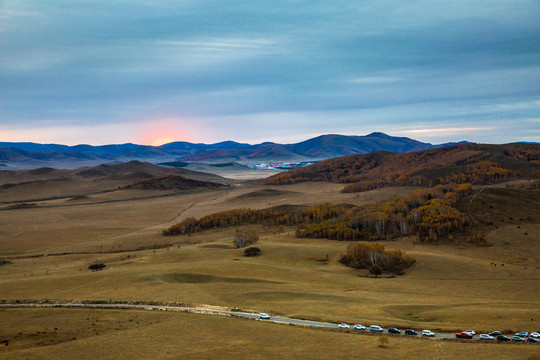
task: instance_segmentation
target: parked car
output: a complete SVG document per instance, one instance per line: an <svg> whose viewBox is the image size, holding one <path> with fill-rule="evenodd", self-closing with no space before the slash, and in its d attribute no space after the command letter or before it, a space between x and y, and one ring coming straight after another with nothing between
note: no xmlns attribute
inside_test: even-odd
<svg viewBox="0 0 540 360"><path fill-rule="evenodd" d="M524 331L522 332L515 333L515 336L523 337L527 337L529 334L528 332Z"/></svg>
<svg viewBox="0 0 540 360"><path fill-rule="evenodd" d="M512 340L508 337L504 335L498 335L496 338L497 341L509 341Z"/></svg>
<svg viewBox="0 0 540 360"><path fill-rule="evenodd" d="M523 338L519 336L516 335L512 337L511 340L515 342L523 342L527 341Z"/></svg>
<svg viewBox="0 0 540 360"><path fill-rule="evenodd" d="M494 340L496 339L492 336L488 334L481 334L479 338L482 340Z"/></svg>
<svg viewBox="0 0 540 360"><path fill-rule="evenodd" d="M338 325L338 329L339 328L349 329L350 327L349 325L345 323L342 323Z"/></svg>
<svg viewBox="0 0 540 360"><path fill-rule="evenodd" d="M501 335L503 334L499 331L492 331L494 332L490 332L489 335L492 336L497 337L495 336Z"/></svg>
<svg viewBox="0 0 540 360"><path fill-rule="evenodd" d="M455 334L456 336L456 338L471 339L473 338L473 335L469 333L465 332L460 332Z"/></svg>
<svg viewBox="0 0 540 360"><path fill-rule="evenodd" d="M389 328L388 331L388 333L399 334L401 334L401 331L399 329L395 328Z"/></svg>
<svg viewBox="0 0 540 360"><path fill-rule="evenodd" d="M536 343L540 342L540 339L535 338L531 337L528 337L527 340L527 342Z"/></svg>
<svg viewBox="0 0 540 360"><path fill-rule="evenodd" d="M429 330L422 330L422 336L433 337L436 335L435 333Z"/></svg>
<svg viewBox="0 0 540 360"><path fill-rule="evenodd" d="M538 332L533 332L528 336L530 336L534 338L540 338L540 333Z"/></svg>
<svg viewBox="0 0 540 360"><path fill-rule="evenodd" d="M358 324L357 324L353 326L353 329L358 330L366 330L366 327L362 325Z"/></svg>
<svg viewBox="0 0 540 360"><path fill-rule="evenodd" d="M469 334L472 336L474 336L476 334L474 330L467 330L463 332Z"/></svg>
<svg viewBox="0 0 540 360"><path fill-rule="evenodd" d="M378 332L382 332L385 330L381 327L376 325L371 325L369 328L370 331Z"/></svg>
<svg viewBox="0 0 540 360"><path fill-rule="evenodd" d="M259 316L260 319L270 319L270 316L268 314L264 313L260 313Z"/></svg>
<svg viewBox="0 0 540 360"><path fill-rule="evenodd" d="M404 335L418 335L418 333L414 330L410 329L406 329L404 333L406 334Z"/></svg>

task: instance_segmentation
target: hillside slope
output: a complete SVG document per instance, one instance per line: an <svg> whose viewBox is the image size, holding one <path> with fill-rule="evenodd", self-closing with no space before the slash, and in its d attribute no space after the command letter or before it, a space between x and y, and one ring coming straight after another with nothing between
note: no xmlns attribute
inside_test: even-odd
<svg viewBox="0 0 540 360"><path fill-rule="evenodd" d="M540 177L540 145L534 144L523 144L487 145L468 143L429 150L398 154L382 151L361 155L352 155L326 160L303 168L299 168L275 175L267 179L267 184L288 184L309 181L326 181L342 183L355 183L346 187L344 191L349 192L369 190L387 185L433 185L452 182L460 183L469 182L476 184L496 183L507 180L518 179L532 179Z"/></svg>
<svg viewBox="0 0 540 360"><path fill-rule="evenodd" d="M169 187L173 189L180 189L184 187L218 187L222 184L230 184L232 180L215 175L185 169L167 168L140 161L133 161L126 163L111 165L101 165L93 167L70 170L53 169L48 167L25 171L10 171L6 170L0 171L0 202L29 201L38 199L55 198L83 195L114 190L128 185L147 180L174 175L182 178L183 185L178 182L165 181L160 185L156 185L155 189L163 189Z"/></svg>

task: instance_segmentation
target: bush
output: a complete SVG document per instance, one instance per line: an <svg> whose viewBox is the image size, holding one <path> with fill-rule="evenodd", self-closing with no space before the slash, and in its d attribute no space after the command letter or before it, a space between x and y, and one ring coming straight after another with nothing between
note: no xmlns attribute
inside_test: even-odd
<svg viewBox="0 0 540 360"><path fill-rule="evenodd" d="M381 267L377 265L372 265L369 270L370 274L375 275L375 277L382 274L382 272L383 272Z"/></svg>
<svg viewBox="0 0 540 360"><path fill-rule="evenodd" d="M242 248L252 244L258 241L259 237L253 232L243 232L237 231L236 236L235 234L234 245L238 248Z"/></svg>
<svg viewBox="0 0 540 360"><path fill-rule="evenodd" d="M0 260L0 266L5 265L11 264L11 261L7 260Z"/></svg>
<svg viewBox="0 0 540 360"><path fill-rule="evenodd" d="M95 271L99 271L106 267L106 265L102 263L96 263L98 264L93 264L88 267L89 270Z"/></svg>
<svg viewBox="0 0 540 360"><path fill-rule="evenodd" d="M244 250L244 255L249 257L256 256L261 252L260 248L256 247L249 247Z"/></svg>
<svg viewBox="0 0 540 360"><path fill-rule="evenodd" d="M388 347L389 343L389 341L388 336L382 335L383 336L379 336L379 347L383 347L384 348Z"/></svg>
<svg viewBox="0 0 540 360"><path fill-rule="evenodd" d="M389 271L393 273L402 274L405 268L409 268L416 261L399 250L385 250L384 245L376 243L354 243L349 245L345 253L340 257L340 262L350 267L358 269L370 269L370 274L379 275L384 271Z"/></svg>

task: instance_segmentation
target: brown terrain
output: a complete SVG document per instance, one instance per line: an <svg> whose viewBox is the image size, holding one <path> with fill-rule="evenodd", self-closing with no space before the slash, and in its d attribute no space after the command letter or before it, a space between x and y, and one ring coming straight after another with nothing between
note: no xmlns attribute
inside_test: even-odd
<svg viewBox="0 0 540 360"><path fill-rule="evenodd" d="M331 322L432 330L436 332L454 332L472 328L478 333L499 330L510 336L516 331L540 331L539 299L540 283L540 191L537 186L539 164L534 145L488 146L470 144L400 155L380 153L333 159L308 167L279 174L267 181L239 181L241 169L234 180L209 174L136 162L73 170L40 169L29 171L0 171L0 300L122 301L171 302L249 311ZM362 354L371 358L511 358L523 359L540 354L538 344L504 344L389 336L389 346L381 348L378 335L291 326L211 315L125 310L12 308L0 310L0 359L25 358L58 359L79 354L77 358L216 358L313 358L323 359ZM161 231L189 218L199 219L228 209L304 209L320 203L341 204L361 215L364 208L384 212L415 191L425 191L439 179L456 180L461 172L475 183L470 192L452 200L451 207L463 215L464 225L436 238L421 242L413 227L405 236L389 235L360 239L384 245L387 250L399 250L416 261L399 275L386 272L376 278L365 269L349 268L339 261L349 245L359 241L339 241L326 238L297 237L297 224L250 222L212 228L179 236L163 236ZM257 233L260 256L246 257L232 245L237 230ZM350 183L380 179L384 179L384 186L359 192L342 191ZM403 181L394 176L404 170L400 162L406 160L412 175ZM104 270L93 272L87 268L93 264L105 264ZM348 223L347 214L329 221ZM495 171L496 177L484 176L486 168ZM432 164L420 170L413 164Z"/></svg>

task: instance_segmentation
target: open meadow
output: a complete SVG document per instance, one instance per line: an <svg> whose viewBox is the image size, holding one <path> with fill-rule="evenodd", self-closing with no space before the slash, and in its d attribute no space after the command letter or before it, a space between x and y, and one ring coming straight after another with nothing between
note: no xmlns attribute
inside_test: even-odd
<svg viewBox="0 0 540 360"><path fill-rule="evenodd" d="M295 238L294 227L250 225L205 231L188 236L164 237L160 231L190 216L199 217L223 210L248 207L258 209L281 205L315 204L325 202L361 205L386 200L412 191L414 187L389 187L361 193L340 193L344 185L323 182L273 186L252 182L235 182L223 188L185 191L119 189L63 198L61 184L54 191L55 197L33 202L32 206L13 207L12 198L18 194L10 193L10 202L0 204L0 260L9 260L9 264L0 266L0 300L49 299L75 300L172 302L248 310L296 318L400 328L427 329L444 332L473 329L480 333L498 330L509 333L540 330L539 271L540 230L538 191L487 189L463 202L478 222L493 223L482 228L490 247L448 241L421 245L413 235L380 242L390 249L400 249L417 261L404 275L374 278L365 271L345 267L338 260L350 242L322 239ZM389 348L379 348L377 336L363 336L205 315L133 311L50 309L1 309L0 341L9 340L9 345L0 346L0 358L61 358L76 352L89 355L88 349L97 350L90 358L130 358L134 352L142 358L206 358L219 351L221 358L333 358L363 354L381 358L524 358L540 349L533 344L486 344L424 339L391 338ZM237 229L257 232L261 256L245 257L242 249L233 248L233 240ZM104 271L90 272L88 266L94 263L106 264ZM21 190L20 197L25 200L29 193Z"/></svg>

